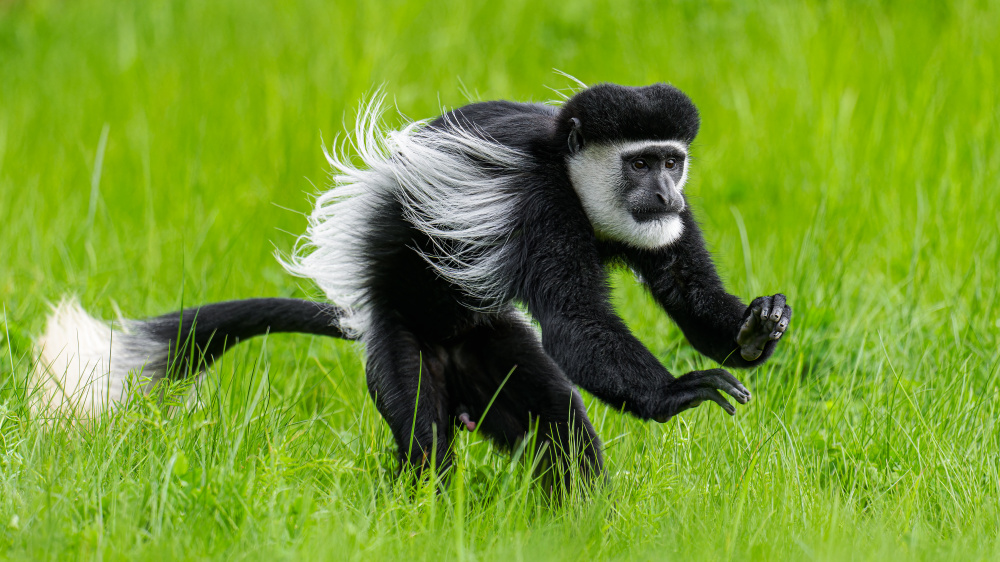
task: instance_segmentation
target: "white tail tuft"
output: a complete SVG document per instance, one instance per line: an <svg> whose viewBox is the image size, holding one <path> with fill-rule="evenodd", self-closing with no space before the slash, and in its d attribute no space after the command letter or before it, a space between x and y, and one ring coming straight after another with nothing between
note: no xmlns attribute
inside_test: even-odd
<svg viewBox="0 0 1000 562"><path fill-rule="evenodd" d="M130 373L139 381L155 382L164 376L168 350L167 344L142 333L140 322L125 321L113 327L89 315L74 296L62 300L49 316L44 334L38 339L39 357L35 371L39 391L37 410L53 414L65 413L77 418L94 417L106 411L126 397ZM152 384L146 384L141 386L147 393Z"/></svg>

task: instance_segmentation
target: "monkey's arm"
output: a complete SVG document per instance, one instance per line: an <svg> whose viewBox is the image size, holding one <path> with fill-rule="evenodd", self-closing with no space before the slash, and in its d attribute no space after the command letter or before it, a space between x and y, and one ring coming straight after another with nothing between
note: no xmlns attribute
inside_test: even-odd
<svg viewBox="0 0 1000 562"><path fill-rule="evenodd" d="M574 227L572 217L546 217L530 221L522 231L523 253L520 293L523 299L541 325L544 348L572 381L613 406L624 409L639 417L663 421L706 400L714 401L732 415L736 410L718 391L725 392L742 404L750 400L750 393L729 373L721 369L691 372L675 379L627 328L611 307L606 276L589 227Z"/></svg>
<svg viewBox="0 0 1000 562"><path fill-rule="evenodd" d="M793 312L782 294L757 298L748 306L725 290L706 247L701 231L688 208L682 214L684 231L680 239L665 248L650 250L627 248L622 251L628 263L639 272L653 296L680 327L689 341L698 351L728 367L747 368L758 365L770 357L777 343L788 327Z"/></svg>

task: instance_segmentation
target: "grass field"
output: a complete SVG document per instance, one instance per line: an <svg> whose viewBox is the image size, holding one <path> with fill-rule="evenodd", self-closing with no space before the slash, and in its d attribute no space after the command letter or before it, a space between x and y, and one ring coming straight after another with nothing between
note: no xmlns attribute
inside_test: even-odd
<svg viewBox="0 0 1000 562"><path fill-rule="evenodd" d="M38 559L402 559L426 560L618 559L1000 559L999 227L1000 3L724 2L417 2L137 2L0 1L0 353L0 557ZM555 67L589 83L670 81L690 94L703 113L690 194L729 289L745 298L782 291L796 309L790 332L769 364L740 376L756 397L733 418L704 406L663 425L639 422L587 398L591 417L605 441L610 485L589 497L551 503L521 459L496 454L482 439L463 435L449 491L409 490L395 481L391 436L366 396L361 358L352 344L277 335L227 355L199 390L204 407L168 415L167 407L141 398L112 416L74 427L33 420L24 396L32 336L40 332L50 302L73 292L98 316L147 316L206 301L258 296L319 296L315 287L285 274L272 254L289 251L328 172L320 149L352 124L358 101L382 84L401 114L416 119L478 99L549 100L573 85ZM635 332L674 373L709 367L628 275L615 274L617 306Z"/></svg>

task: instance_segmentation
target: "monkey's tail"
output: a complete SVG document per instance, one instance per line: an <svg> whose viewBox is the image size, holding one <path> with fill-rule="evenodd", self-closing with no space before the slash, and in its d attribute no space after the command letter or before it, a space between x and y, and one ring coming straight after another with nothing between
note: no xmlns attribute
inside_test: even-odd
<svg viewBox="0 0 1000 562"><path fill-rule="evenodd" d="M339 326L343 311L334 305L297 299L265 298L228 301L191 308L144 320L124 320L108 324L89 315L75 298L67 298L52 310L44 334L36 341L39 351L34 373L38 389L35 397L38 410L48 413L67 413L74 417L90 417L112 408L127 397L130 381L149 382L140 387L147 393L157 381L167 377L178 378L200 374L229 348L244 340L267 333L292 332L351 339Z"/></svg>

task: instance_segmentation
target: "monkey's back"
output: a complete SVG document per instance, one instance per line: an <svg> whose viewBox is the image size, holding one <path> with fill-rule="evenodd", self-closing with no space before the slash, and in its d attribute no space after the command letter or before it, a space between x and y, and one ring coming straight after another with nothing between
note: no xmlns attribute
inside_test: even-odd
<svg viewBox="0 0 1000 562"><path fill-rule="evenodd" d="M507 305L516 292L519 216L525 190L517 175L535 166L535 153L552 133L556 110L546 105L488 101L459 108L428 123L415 123L398 131L382 132L375 124L379 109L370 107L361 116L353 142L364 165L356 166L340 155L327 155L334 170L334 187L319 197L298 253L286 266L293 273L314 279L331 301L346 311L345 327L359 337L367 330L372 310L392 313L423 333L445 338L483 321Z"/></svg>

